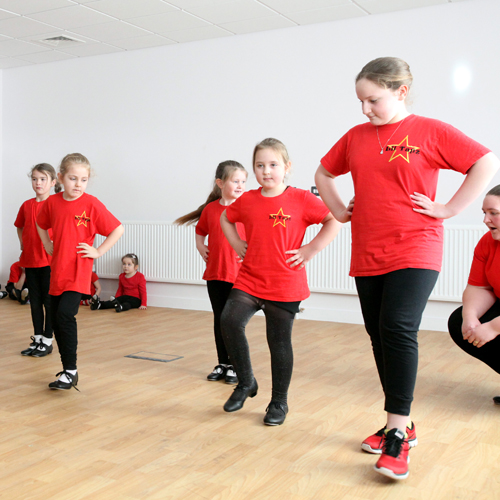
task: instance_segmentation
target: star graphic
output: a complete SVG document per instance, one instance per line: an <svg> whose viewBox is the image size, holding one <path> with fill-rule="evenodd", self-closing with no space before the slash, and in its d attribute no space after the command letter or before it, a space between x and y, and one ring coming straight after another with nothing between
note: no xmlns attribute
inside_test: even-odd
<svg viewBox="0 0 500 500"><path fill-rule="evenodd" d="M275 214L270 214L270 218L275 220L274 221L273 226L274 227L279 224L284 225L282 226L286 227L286 221L292 217L289 215L285 215L282 208L280 208L278 212Z"/></svg>
<svg viewBox="0 0 500 500"><path fill-rule="evenodd" d="M407 162L410 163L409 157L410 151L416 151L421 148L414 146L410 146L408 143L408 136L406 136L399 144L395 145L389 145L390 148L395 148L389 161L390 162L400 156ZM402 144L405 143L405 145Z"/></svg>
<svg viewBox="0 0 500 500"><path fill-rule="evenodd" d="M82 215L80 216L75 216L75 219L78 220L77 228L80 225L85 225L83 226L88 227L86 223L90 221L90 218L86 216L86 211L83 211Z"/></svg>

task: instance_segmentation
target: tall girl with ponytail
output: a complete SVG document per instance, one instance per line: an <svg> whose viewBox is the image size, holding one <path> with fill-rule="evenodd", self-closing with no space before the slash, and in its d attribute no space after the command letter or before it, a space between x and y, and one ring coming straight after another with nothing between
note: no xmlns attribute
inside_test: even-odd
<svg viewBox="0 0 500 500"><path fill-rule="evenodd" d="M223 233L220 224L220 218L225 209L243 194L248 174L244 167L236 161L228 160L219 164L216 170L213 188L205 203L192 212L177 219L175 223L181 225L197 222L196 229L196 243L197 249L207 266L203 278L207 283L208 292L214 316L214 334L218 359L218 363L207 377L208 381L217 381L222 380L230 384L236 384L238 380L228 355L221 331L220 318L230 292L236 279L240 266L240 259L228 242ZM238 224L238 232L243 239L245 234L243 225ZM205 244L208 235L208 245Z"/></svg>
<svg viewBox="0 0 500 500"><path fill-rule="evenodd" d="M352 247L351 274L355 279L366 329L370 336L377 369L385 396L386 426L362 442L362 450L381 455L374 470L396 480L408 477L408 450L417 444L415 427L411 421L410 412L416 378L418 358L417 335L423 311L441 268L443 241L442 219L450 218L465 209L485 188L498 168L499 161L489 150L448 124L408 113L405 103L413 80L408 63L393 57L381 57L366 64L356 78L356 91L363 113L370 121L350 129L322 159L316 175L316 183L322 199L339 221L352 223ZM439 169L452 169L467 176L461 186L446 204L435 201ZM352 176L356 197L346 207L336 188L335 177L350 172Z"/></svg>
<svg viewBox="0 0 500 500"><path fill-rule="evenodd" d="M62 191L54 168L49 163L41 163L32 168L29 175L36 196L24 202L21 206L14 224L17 229L21 250L20 265L25 268L27 282L29 286L30 304L34 334L31 338L31 342L27 349L20 351L22 355L40 358L49 355L53 350L53 331L50 318L50 302L49 291L51 270L50 265L51 257L45 250L37 231L36 222L37 215L49 196L52 187L56 193Z"/></svg>

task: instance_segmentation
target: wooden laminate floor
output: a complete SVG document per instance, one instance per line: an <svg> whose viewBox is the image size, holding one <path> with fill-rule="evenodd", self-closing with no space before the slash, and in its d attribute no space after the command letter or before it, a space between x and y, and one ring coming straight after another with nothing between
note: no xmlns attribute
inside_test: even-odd
<svg viewBox="0 0 500 500"><path fill-rule="evenodd" d="M229 414L221 410L233 387L204 379L216 363L210 313L154 308L116 314L113 310L93 311L81 306L79 316L79 391L50 391L47 387L61 367L57 348L46 358L21 357L20 351L27 347L32 330L29 308L5 299L0 302L0 355L0 499L91 500L186 499L190 500L423 499L500 499L500 407L494 406L491 397L500 394L500 376L461 352L443 332L420 332L421 357L413 414L420 445L411 450L410 477L397 483L372 471L377 458L360 450L360 441L383 426L382 396L367 337L362 326L297 320L294 329L295 368L289 398L290 412L283 427L264 427L262 420L271 392L269 353L263 331L264 317L254 317L247 330L260 392L238 412ZM144 357L182 357L169 363L125 357L140 352Z"/></svg>

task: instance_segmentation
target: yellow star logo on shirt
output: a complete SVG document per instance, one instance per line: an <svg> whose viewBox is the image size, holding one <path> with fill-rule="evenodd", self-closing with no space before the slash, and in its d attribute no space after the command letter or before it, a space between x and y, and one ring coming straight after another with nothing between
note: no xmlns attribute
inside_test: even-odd
<svg viewBox="0 0 500 500"><path fill-rule="evenodd" d="M87 223L90 222L90 218L86 216L86 211L83 211L82 215L80 216L75 215L75 220L78 220L77 227L81 225L83 225L88 228Z"/></svg>
<svg viewBox="0 0 500 500"><path fill-rule="evenodd" d="M415 146L410 146L408 143L408 136L406 136L399 144L395 145L390 145L387 147L393 148L392 156L389 160L389 163L398 157L402 157L406 162L410 163L409 157L410 153L414 153L420 150L420 148Z"/></svg>
<svg viewBox="0 0 500 500"><path fill-rule="evenodd" d="M284 225L282 226L286 227L286 221L290 219L292 217L289 215L285 215L282 208L280 208L278 212L275 214L271 214L270 213L269 218L274 220L273 227L274 227L279 224Z"/></svg>

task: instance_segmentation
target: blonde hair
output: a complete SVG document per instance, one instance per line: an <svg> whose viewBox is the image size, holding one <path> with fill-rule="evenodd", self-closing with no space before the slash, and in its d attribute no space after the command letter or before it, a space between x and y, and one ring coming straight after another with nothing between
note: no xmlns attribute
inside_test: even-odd
<svg viewBox="0 0 500 500"><path fill-rule="evenodd" d="M395 91L402 85L406 85L410 91L413 80L409 65L402 59L394 57L381 57L371 61L364 66L356 78L356 83L362 79L366 79L374 83L383 88Z"/></svg>
<svg viewBox="0 0 500 500"><path fill-rule="evenodd" d="M257 152L264 149L272 149L281 156L284 163L286 165L290 162L290 158L286 146L282 142L274 138L266 138L255 146L253 153L252 162L252 168L255 169L255 160Z"/></svg>
<svg viewBox="0 0 500 500"><path fill-rule="evenodd" d="M62 190L61 184L58 179L54 168L50 164L46 163L41 163L32 167L28 176L31 178L34 172L36 171L43 174L47 174L51 179L51 181L56 181L54 188L54 193L58 193Z"/></svg>
<svg viewBox="0 0 500 500"><path fill-rule="evenodd" d="M83 165L87 167L88 173L90 178L91 172L91 167L90 163L87 158L83 155L79 153L73 153L65 156L61 161L59 168L59 173L63 176L66 174L71 164Z"/></svg>
<svg viewBox="0 0 500 500"><path fill-rule="evenodd" d="M208 204L221 198L222 194L221 190L216 181L220 179L223 183L230 179L237 170L244 172L248 177L248 173L246 170L238 161L228 160L219 164L216 170L215 177L212 190L204 204L200 205L197 209L185 215L180 217L174 221L174 224L182 225L186 224L188 225L196 222L200 219L202 211Z"/></svg>

